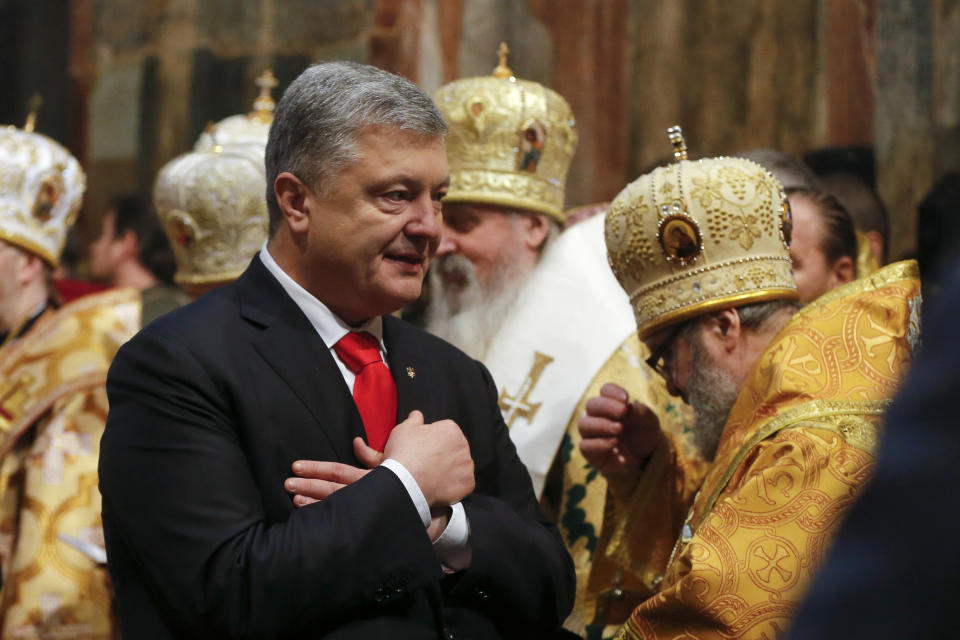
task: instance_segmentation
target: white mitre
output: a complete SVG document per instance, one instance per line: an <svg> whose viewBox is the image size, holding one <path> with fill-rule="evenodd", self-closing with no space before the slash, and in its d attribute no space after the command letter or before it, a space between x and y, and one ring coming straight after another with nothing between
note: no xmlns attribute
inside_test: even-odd
<svg viewBox="0 0 960 640"><path fill-rule="evenodd" d="M79 163L62 145L43 135L9 126L0 128L0 238L39 256L52 267L58 264L68 231L76 219L86 184L85 175Z"/></svg>
<svg viewBox="0 0 960 640"><path fill-rule="evenodd" d="M174 281L191 291L233 281L243 272L268 235L268 213L265 198L266 182L264 157L275 104L269 92L277 84L271 70L266 70L256 81L261 90L252 112L228 117L210 126L201 135L190 152L174 158L161 169L155 182L154 199L158 215L170 239L178 267Z"/></svg>

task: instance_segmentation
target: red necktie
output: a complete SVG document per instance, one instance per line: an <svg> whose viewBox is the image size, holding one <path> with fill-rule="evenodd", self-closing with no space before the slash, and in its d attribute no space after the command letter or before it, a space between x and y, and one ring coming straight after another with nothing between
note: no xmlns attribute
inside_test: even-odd
<svg viewBox="0 0 960 640"><path fill-rule="evenodd" d="M397 392L395 384L387 367L382 360L378 340L368 332L349 332L334 345L334 349L341 360L356 376L353 389L353 396L365 429L369 446L382 452L390 432L396 423L397 403Z"/></svg>

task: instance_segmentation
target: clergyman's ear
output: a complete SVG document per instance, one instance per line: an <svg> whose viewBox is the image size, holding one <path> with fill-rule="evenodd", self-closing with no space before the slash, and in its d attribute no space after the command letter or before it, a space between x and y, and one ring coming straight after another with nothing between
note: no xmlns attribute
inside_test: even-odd
<svg viewBox="0 0 960 640"><path fill-rule="evenodd" d="M742 336L742 327L739 314L735 309L724 309L709 314L701 320L704 334L710 338L720 343L725 351L730 352L735 350Z"/></svg>
<svg viewBox="0 0 960 640"><path fill-rule="evenodd" d="M529 249L536 251L541 249L549 233L551 222L549 218L543 214L524 214L523 232L524 242Z"/></svg>
<svg viewBox="0 0 960 640"><path fill-rule="evenodd" d="M17 261L16 274L16 279L19 284L24 285L40 277L46 267L46 263L36 255L23 250L17 249L20 254L21 259Z"/></svg>

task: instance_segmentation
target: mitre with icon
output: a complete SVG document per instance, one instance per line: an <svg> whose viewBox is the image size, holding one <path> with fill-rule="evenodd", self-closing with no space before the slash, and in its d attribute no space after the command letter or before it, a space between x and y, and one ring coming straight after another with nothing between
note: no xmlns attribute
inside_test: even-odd
<svg viewBox="0 0 960 640"><path fill-rule="evenodd" d="M564 199L566 178L578 141L574 117L567 101L558 93L535 82L517 79L506 64L507 46L501 43L499 64L490 76L460 79L439 88L434 99L451 128L446 140L451 183L444 203L470 202L486 204L546 214L562 225L564 221Z"/></svg>
<svg viewBox="0 0 960 640"><path fill-rule="evenodd" d="M49 137L33 132L39 98L35 98L26 124L22 130L12 126L0 127L0 239L36 254L53 268L58 264L68 231L75 221L81 204L86 182L85 175L78 161L61 145Z"/></svg>
<svg viewBox="0 0 960 640"><path fill-rule="evenodd" d="M712 311L766 300L798 298L792 273L789 247L792 223L789 205L782 186L768 170L751 160L729 157L708 158L695 161L687 160L686 146L678 126L668 130L674 149L675 161L633 181L614 200L607 215L605 232L610 266L631 301L640 338L644 338L669 325Z"/></svg>

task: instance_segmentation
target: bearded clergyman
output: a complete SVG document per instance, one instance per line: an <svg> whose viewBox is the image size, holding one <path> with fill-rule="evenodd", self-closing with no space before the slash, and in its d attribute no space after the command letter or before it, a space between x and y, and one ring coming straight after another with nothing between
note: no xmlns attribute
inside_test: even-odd
<svg viewBox="0 0 960 640"><path fill-rule="evenodd" d="M649 584L655 594L638 603L617 638L780 638L824 557L840 521L870 477L882 415L908 367L919 333L920 292L917 266L911 261L892 264L867 278L842 285L801 308L790 264L791 212L782 185L760 165L737 157L686 161L682 134L675 128L670 131L678 161L641 177L617 195L606 218L606 239L611 267L632 301L639 335L651 352L648 363L662 375L670 392L686 399L694 407L697 434L709 463L691 465L648 407L632 401L619 385L608 384L587 405L587 415L580 422L582 452L607 478L616 503L610 512L623 514L606 553ZM669 234L686 235L690 243L669 242ZM672 544L665 547L662 532L672 527Z"/></svg>
<svg viewBox="0 0 960 640"><path fill-rule="evenodd" d="M500 62L491 75L457 80L439 89L434 99L450 126L446 144L452 184L443 202L444 223L441 242L430 274L431 294L426 327L484 362L496 381L500 409L545 512L557 522L578 573L578 590L574 610L564 626L581 634L592 624L622 623L630 610L614 609L598 599L600 592L646 590L642 584L624 580L625 571L602 556L605 539L601 527L607 493L606 482L579 454L577 424L588 397L598 393L602 382L613 379L653 409L689 455L696 458L689 407L667 393L663 381L641 362L649 355L636 336L631 304L608 268L603 233L606 203L569 210L564 209L566 179L578 140L573 111L562 95L540 84L517 78L507 64L506 47L502 45ZM597 588L587 591L590 570L602 577Z"/></svg>
<svg viewBox="0 0 960 640"><path fill-rule="evenodd" d="M563 227L565 181L578 141L573 114L567 101L554 91L534 82L517 79L506 63L507 47L501 44L500 63L489 76L457 80L439 89L434 99L452 129L447 138L452 185L443 202L444 231L430 275L430 301L427 313L427 330L451 342L476 359L483 360L521 290Z"/></svg>

